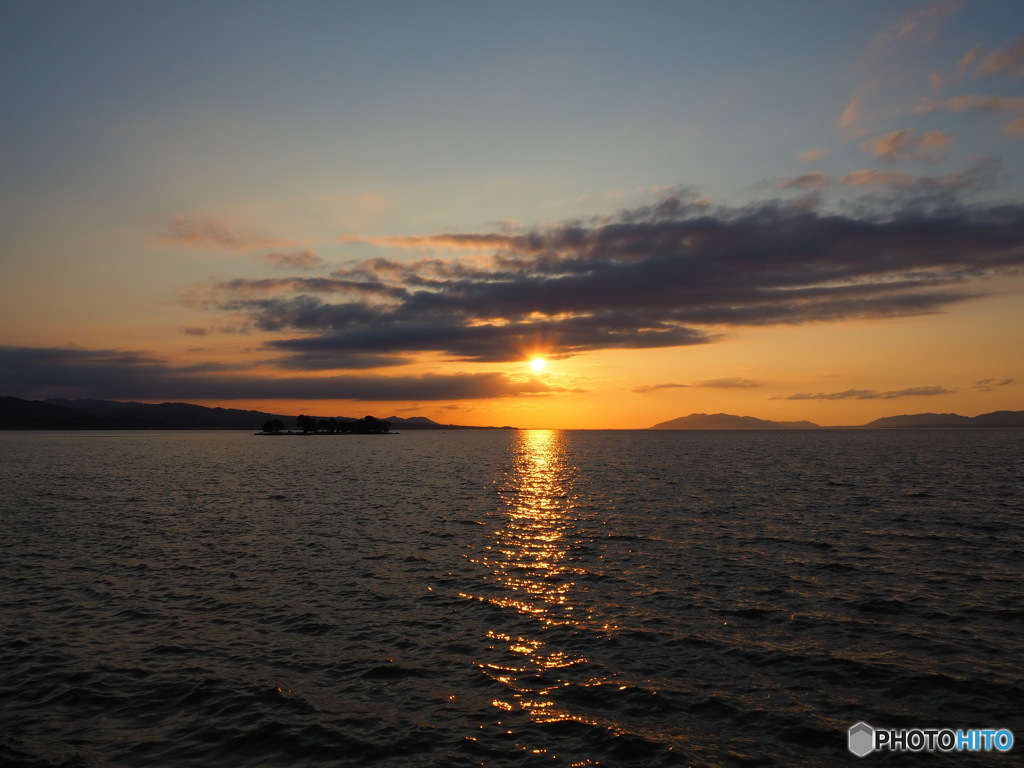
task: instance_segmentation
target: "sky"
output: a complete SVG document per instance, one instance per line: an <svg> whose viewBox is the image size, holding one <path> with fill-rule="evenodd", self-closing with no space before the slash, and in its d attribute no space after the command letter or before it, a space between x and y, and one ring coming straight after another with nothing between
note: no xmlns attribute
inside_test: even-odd
<svg viewBox="0 0 1024 768"><path fill-rule="evenodd" d="M1024 410L1024 11L1017 0L902 2L895 0L424 2L105 1L0 0L0 277L0 394L19 397L167 401L327 416L425 416L444 423L551 428L640 428L697 411L846 426L901 413Z"/></svg>

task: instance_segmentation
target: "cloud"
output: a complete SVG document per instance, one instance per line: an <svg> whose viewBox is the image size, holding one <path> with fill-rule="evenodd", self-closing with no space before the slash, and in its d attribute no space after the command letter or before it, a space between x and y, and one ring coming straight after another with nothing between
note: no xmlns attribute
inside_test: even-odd
<svg viewBox="0 0 1024 768"><path fill-rule="evenodd" d="M633 392L646 393L659 389L680 388L691 388L695 387L702 388L730 389L735 388L752 388L762 386L759 382L741 378L719 378L715 379L695 381L691 384L669 383L650 385L642 385L634 388Z"/></svg>
<svg viewBox="0 0 1024 768"><path fill-rule="evenodd" d="M896 188L905 188L911 186L916 180L913 175L903 172L883 172L872 169L858 169L839 179L840 184L851 186L884 186Z"/></svg>
<svg viewBox="0 0 1024 768"><path fill-rule="evenodd" d="M858 98L850 101L837 121L837 127L840 129L848 129L856 123L861 107L862 99Z"/></svg>
<svg viewBox="0 0 1024 768"><path fill-rule="evenodd" d="M689 388L693 385L677 383L661 383L663 384L645 385L641 385L633 388L632 392L641 393L648 393L655 390L664 389Z"/></svg>
<svg viewBox="0 0 1024 768"><path fill-rule="evenodd" d="M313 348L306 350L290 350L290 354L285 356L275 355L274 359L268 362L278 368L293 370L325 371L332 370L363 370L407 365L411 360L406 356L382 354L373 351L361 352L340 352L336 350L320 350ZM274 348L277 342L270 342L267 347Z"/></svg>
<svg viewBox="0 0 1024 768"><path fill-rule="evenodd" d="M1005 97L993 95L980 95L976 94L956 97L939 101L935 100L925 100L917 109L918 113L927 114L940 111L953 112L965 112L979 114L1009 114L1024 112L1024 98L1016 97ZM1007 135L1016 136L1024 134L1024 117L1018 117L1004 126L1004 131Z"/></svg>
<svg viewBox="0 0 1024 768"><path fill-rule="evenodd" d="M999 49L986 53L982 47L975 48L964 57L960 65L961 70L972 70L975 75L988 76L1006 76L1020 79L1024 79L1024 37L1019 37L1011 47L1004 49Z"/></svg>
<svg viewBox="0 0 1024 768"><path fill-rule="evenodd" d="M897 20L884 34L894 35L899 38L918 37L924 42L931 42L938 33L939 26L944 19L961 7L961 3L956 0L941 0L908 13Z"/></svg>
<svg viewBox="0 0 1024 768"><path fill-rule="evenodd" d="M859 145L865 151L886 162L908 159L933 162L941 158L951 142L951 135L943 131L936 130L921 134L909 128L886 133Z"/></svg>
<svg viewBox="0 0 1024 768"><path fill-rule="evenodd" d="M295 252L271 252L257 256L258 260L280 268L314 269L324 265L323 260L310 248Z"/></svg>
<svg viewBox="0 0 1024 768"><path fill-rule="evenodd" d="M716 379L704 380L695 382L694 386L700 387L725 389L740 388L755 388L763 385L759 382L741 378L718 378Z"/></svg>
<svg viewBox="0 0 1024 768"><path fill-rule="evenodd" d="M798 155L798 159L806 163L812 163L823 159L828 153L817 148L813 148L803 152Z"/></svg>
<svg viewBox="0 0 1024 768"><path fill-rule="evenodd" d="M996 387L1007 386L1014 383L1015 379L1009 378L998 380L991 378L986 378L973 383L972 388L979 392L985 393L990 392Z"/></svg>
<svg viewBox="0 0 1024 768"><path fill-rule="evenodd" d="M209 250L250 251L272 248L284 248L291 247L293 243L287 240L267 238L239 231L226 222L206 217L177 217L170 222L159 236L162 240L184 247Z"/></svg>
<svg viewBox="0 0 1024 768"><path fill-rule="evenodd" d="M1024 98L1014 98L991 95L980 95L976 94L949 98L944 100L928 100L919 105L916 111L920 114L928 114L940 111L954 112L1005 113L1024 112Z"/></svg>
<svg viewBox="0 0 1024 768"><path fill-rule="evenodd" d="M840 392L830 393L799 393L782 397L774 397L770 399L799 400L846 400L851 399L862 400L895 399L909 397L934 396L954 394L956 390L950 390L940 386L927 386L889 391L851 389Z"/></svg>
<svg viewBox="0 0 1024 768"><path fill-rule="evenodd" d="M1004 132L1011 136L1017 137L1018 136L1024 136L1024 116L1015 119L1006 125L1004 127Z"/></svg>
<svg viewBox="0 0 1024 768"><path fill-rule="evenodd" d="M961 171L943 175L915 175L899 171L877 171L873 169L858 169L837 180L843 186L884 188L889 191L911 196L919 200L926 199L937 200L943 198L952 200L962 193L978 191L992 187L999 181L1001 164L997 157L986 157L980 159Z"/></svg>
<svg viewBox="0 0 1024 768"><path fill-rule="evenodd" d="M437 248L446 249L477 251L488 251L504 247L513 237L509 235L500 233L492 234L449 234L425 236L380 236L360 240L375 245L379 245L426 251ZM345 237L344 242L354 242L353 238Z"/></svg>
<svg viewBox="0 0 1024 768"><path fill-rule="evenodd" d="M789 206L785 201L770 201L736 209L711 207L677 196L588 222L571 222L514 235L482 233L427 235L422 241L491 242L492 251L404 262L373 258L334 272L328 277L289 277L271 280L231 280L209 285L206 305L242 318L250 328L290 335L267 345L278 354L313 359L345 354L400 356L431 352L471 362L511 362L539 352L551 357L565 357L599 349L672 347L711 343L729 328L906 316L940 311L954 303L982 295L981 280L1024 266L1024 205L972 206L956 204L953 194L984 174L976 168L973 176L920 178L901 191L894 177L874 213L865 208L853 216Z"/></svg>
<svg viewBox="0 0 1024 768"><path fill-rule="evenodd" d="M459 318L466 313L462 307L452 316L427 306L421 311L414 306L407 311L375 314L364 321L350 322L351 307L319 303L314 300L308 305L309 312L301 316L286 311L280 315L270 301L264 304L259 321L265 328L282 330L287 328L330 329L319 335L269 342L277 350L308 359L316 354L328 359L340 352L373 352L377 350L391 350L402 353L441 352L463 362L504 362L522 359L534 353L557 359L590 350L621 348L632 349L683 346L710 342L713 337L702 331L665 322L651 322L637 328L635 317L629 313L609 311L586 316L504 322L469 323Z"/></svg>
<svg viewBox="0 0 1024 768"><path fill-rule="evenodd" d="M826 174L815 172L803 174L794 178L780 181L775 185L779 188L818 189L829 186L830 181L829 177Z"/></svg>
<svg viewBox="0 0 1024 768"><path fill-rule="evenodd" d="M176 366L149 354L129 351L43 348L0 347L0 391L13 396L35 399L56 397L155 400L218 400L263 399L312 400L341 399L369 401L433 400L458 400L547 394L566 390L534 376L516 377L496 372L452 374L428 374L413 376L345 375L322 377L271 377L251 374L237 368L222 365Z"/></svg>
<svg viewBox="0 0 1024 768"><path fill-rule="evenodd" d="M882 171L866 168L854 170L835 180L824 174L812 173L776 182L775 187L785 189L812 189L820 191L838 184L842 186L881 189L898 194L904 198L913 197L919 201L926 199L934 201L943 196L953 203L960 194L990 188L999 181L1001 163L997 157L984 157L977 160L963 170L943 175L917 175L901 171Z"/></svg>
<svg viewBox="0 0 1024 768"><path fill-rule="evenodd" d="M919 51L932 45L946 19L961 6L956 0L941 0L915 9L903 15L872 37L859 59L855 68L859 83L853 96L837 121L837 127L846 138L857 138L868 131L864 126L884 115L903 113L907 87L913 87L917 78Z"/></svg>

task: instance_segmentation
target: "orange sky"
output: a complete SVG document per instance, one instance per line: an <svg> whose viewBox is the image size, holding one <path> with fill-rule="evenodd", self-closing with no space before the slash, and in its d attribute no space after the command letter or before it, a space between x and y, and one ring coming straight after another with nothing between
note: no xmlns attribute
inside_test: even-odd
<svg viewBox="0 0 1024 768"><path fill-rule="evenodd" d="M413 3L397 18L376 9L307 8L299 15L254 8L242 18L218 4L200 26L169 8L142 6L123 13L68 4L55 14L24 3L7 15L3 67L18 74L0 92L5 163L0 185L5 293L0 309L0 394L35 399L55 397L192 402L289 414L423 416L451 424L578 428L640 428L698 411L844 426L900 413L957 412L966 415L1023 408L1024 264L1024 42L1013 3L863 2L828 7L797 0L778 4L594 8L570 3L434 13ZM250 41L268 39L294 56L272 55Z"/></svg>

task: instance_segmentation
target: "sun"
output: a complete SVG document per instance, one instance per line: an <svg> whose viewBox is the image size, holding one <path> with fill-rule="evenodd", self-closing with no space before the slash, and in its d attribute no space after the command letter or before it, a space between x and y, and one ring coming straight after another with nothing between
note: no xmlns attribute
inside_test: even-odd
<svg viewBox="0 0 1024 768"><path fill-rule="evenodd" d="M540 357L536 357L531 360L530 365L533 370L539 372L545 369L547 364L545 359Z"/></svg>

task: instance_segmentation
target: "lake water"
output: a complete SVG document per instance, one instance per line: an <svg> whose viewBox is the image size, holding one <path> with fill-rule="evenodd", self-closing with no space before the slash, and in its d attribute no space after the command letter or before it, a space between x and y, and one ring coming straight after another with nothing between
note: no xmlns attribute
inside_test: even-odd
<svg viewBox="0 0 1024 768"><path fill-rule="evenodd" d="M911 431L685 432L452 431L379 436L261 437L231 432L0 433L0 766L713 766L1012 765L1024 745L1024 430L915 430ZM1010 753L907 755L876 753L859 762L847 751L846 730L859 719L880 727L1010 728L1019 741Z"/></svg>

